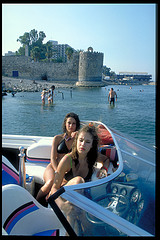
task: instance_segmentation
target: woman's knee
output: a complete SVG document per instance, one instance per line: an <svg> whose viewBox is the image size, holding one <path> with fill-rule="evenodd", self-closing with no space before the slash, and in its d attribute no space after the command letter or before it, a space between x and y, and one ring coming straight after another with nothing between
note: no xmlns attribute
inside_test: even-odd
<svg viewBox="0 0 160 240"><path fill-rule="evenodd" d="M82 177L78 176L74 178L74 184L85 183L84 179Z"/></svg>
<svg viewBox="0 0 160 240"><path fill-rule="evenodd" d="M45 181L46 182L49 180L54 178L55 174L54 175L54 170L51 165L50 163L46 168L43 175L43 178Z"/></svg>
<svg viewBox="0 0 160 240"><path fill-rule="evenodd" d="M55 179L48 179L45 183L45 185L49 186L51 188L53 184L54 180Z"/></svg>

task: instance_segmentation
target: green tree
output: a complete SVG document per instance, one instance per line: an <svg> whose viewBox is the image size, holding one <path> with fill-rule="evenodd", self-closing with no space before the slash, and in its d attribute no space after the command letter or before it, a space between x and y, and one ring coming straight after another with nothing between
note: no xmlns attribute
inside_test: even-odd
<svg viewBox="0 0 160 240"><path fill-rule="evenodd" d="M39 47L35 46L31 51L31 56L33 60L34 58L34 61L38 61L40 58L41 52Z"/></svg>
<svg viewBox="0 0 160 240"><path fill-rule="evenodd" d="M35 47L39 47L37 48L41 49L41 54L40 58L45 58L45 52L44 54L45 48L43 42L43 41L46 36L44 32L42 31L39 32L39 35L37 30L34 29L32 30L28 33L29 32L25 32L23 36L21 36L16 40L19 41L22 45L22 47L25 47L25 45L28 45L29 51L29 56L31 52ZM21 51L22 52L20 48L18 51L20 55Z"/></svg>
<svg viewBox="0 0 160 240"><path fill-rule="evenodd" d="M25 47L23 47L25 46L21 47L17 50L19 51L16 51L16 55L20 55L24 56L25 54Z"/></svg>
<svg viewBox="0 0 160 240"><path fill-rule="evenodd" d="M42 30L41 32L40 30L39 35L38 41L41 41L41 44L46 36L44 32Z"/></svg>
<svg viewBox="0 0 160 240"><path fill-rule="evenodd" d="M73 52L73 48L69 47L67 49L66 47L65 54L66 54L68 59L70 60L72 56L74 51Z"/></svg>
<svg viewBox="0 0 160 240"><path fill-rule="evenodd" d="M103 74L106 76L110 76L110 74L111 68L109 68L105 66L103 66Z"/></svg>
<svg viewBox="0 0 160 240"><path fill-rule="evenodd" d="M111 71L110 74L110 79L115 79L116 75L117 74L113 71Z"/></svg>
<svg viewBox="0 0 160 240"><path fill-rule="evenodd" d="M25 32L23 36L21 36L17 39L17 43L19 41L23 46L31 44L30 43L30 34L27 32Z"/></svg>
<svg viewBox="0 0 160 240"><path fill-rule="evenodd" d="M45 54L48 59L50 59L52 57L53 53L52 43L48 41L46 44L46 54Z"/></svg>
<svg viewBox="0 0 160 240"><path fill-rule="evenodd" d="M34 30L31 30L29 34L30 36L30 43L32 46L32 44L37 42L38 38L38 34L37 30L33 29Z"/></svg>
<svg viewBox="0 0 160 240"><path fill-rule="evenodd" d="M41 52L40 55L40 60L45 59L46 59L46 48L45 44L41 44L39 47Z"/></svg>

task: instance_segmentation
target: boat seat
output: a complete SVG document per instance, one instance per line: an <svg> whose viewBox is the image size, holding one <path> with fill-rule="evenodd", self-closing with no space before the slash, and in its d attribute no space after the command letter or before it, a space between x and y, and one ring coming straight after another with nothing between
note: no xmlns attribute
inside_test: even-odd
<svg viewBox="0 0 160 240"><path fill-rule="evenodd" d="M19 174L15 167L13 166L5 156L2 156L2 186L8 184L15 184L19 185Z"/></svg>
<svg viewBox="0 0 160 240"><path fill-rule="evenodd" d="M27 161L27 156L26 158L25 166L26 170L26 174L27 174L30 176L34 176L34 182L38 183L42 185L44 184L43 175L46 168L46 167L50 161L50 159L43 159L42 161L38 161L36 158L35 161ZM2 156L2 185L11 184L15 184L19 185L20 182L19 177L19 173L16 169L5 156ZM45 149L46 149L46 153L47 155L47 150L49 151L48 154L49 157L50 155L51 145L48 145L48 148L42 149L45 153Z"/></svg>
<svg viewBox="0 0 160 240"><path fill-rule="evenodd" d="M116 147L112 145L101 145L99 148L99 152L102 154L107 156L110 160L110 164L108 169L108 173L110 176L113 172L112 168L117 167L117 160L118 160ZM99 170L102 166L102 163L97 162L95 168L94 166L94 171L92 175L92 181L98 180L97 175L97 174Z"/></svg>
<svg viewBox="0 0 160 240"><path fill-rule="evenodd" d="M26 173L31 176L35 176L34 177L35 182L43 185L44 183L43 175L47 165L50 163L50 158L52 143L52 139L42 139L38 142L33 144L29 147L28 148L26 152L26 164L25 162L26 169ZM116 147L113 145L101 145L99 148L99 152L109 157L114 167L116 167L117 158L117 154Z"/></svg>
<svg viewBox="0 0 160 240"><path fill-rule="evenodd" d="M61 223L54 212L53 209L44 207L25 189L18 185L13 184L9 184L2 187L2 226L8 235L36 235L40 236L49 235L55 236L59 232L60 237L65 234L65 230Z"/></svg>
<svg viewBox="0 0 160 240"><path fill-rule="evenodd" d="M110 144L114 145L114 142L110 132L102 125L101 124L97 126L98 130L98 136L100 140L100 144L102 145L107 144L109 145Z"/></svg>
<svg viewBox="0 0 160 240"><path fill-rule="evenodd" d="M43 175L47 165L50 163L50 159L52 143L53 139L52 138L50 139L41 139L37 142L28 147L26 153L26 164L25 162L26 169L26 173L31 176L34 176L35 183L44 184Z"/></svg>
<svg viewBox="0 0 160 240"><path fill-rule="evenodd" d="M26 155L26 161L32 163L39 163L37 164L49 163L50 161L51 151L52 143L53 139L40 139L38 142L33 144L27 148Z"/></svg>
<svg viewBox="0 0 160 240"><path fill-rule="evenodd" d="M110 158L110 162L112 163L114 167L118 167L117 166L118 157L116 147L113 145L101 145L99 148L99 152L104 155L105 155Z"/></svg>
<svg viewBox="0 0 160 240"><path fill-rule="evenodd" d="M37 163L38 164L27 162L25 162L26 174L28 174L30 176L34 176L34 180L36 184L37 183L43 185L45 183L43 177L44 172L48 164L48 163L39 164Z"/></svg>

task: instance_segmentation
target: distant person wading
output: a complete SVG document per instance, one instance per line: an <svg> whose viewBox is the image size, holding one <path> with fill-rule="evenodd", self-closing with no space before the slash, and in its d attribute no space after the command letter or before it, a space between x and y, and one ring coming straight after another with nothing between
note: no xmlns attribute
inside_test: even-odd
<svg viewBox="0 0 160 240"><path fill-rule="evenodd" d="M116 102L117 100L117 95L115 91L114 92L113 88L111 88L109 93L108 96L108 100L110 104L110 106L112 102L114 106L115 100L115 96L116 98Z"/></svg>

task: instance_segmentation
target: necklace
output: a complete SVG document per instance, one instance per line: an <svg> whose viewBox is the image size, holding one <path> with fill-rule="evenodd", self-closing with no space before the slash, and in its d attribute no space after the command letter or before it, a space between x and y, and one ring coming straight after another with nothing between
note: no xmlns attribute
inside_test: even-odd
<svg viewBox="0 0 160 240"><path fill-rule="evenodd" d="M65 137L64 137L66 141L68 141L72 139L73 138L69 137L67 139L67 135L66 133Z"/></svg>

